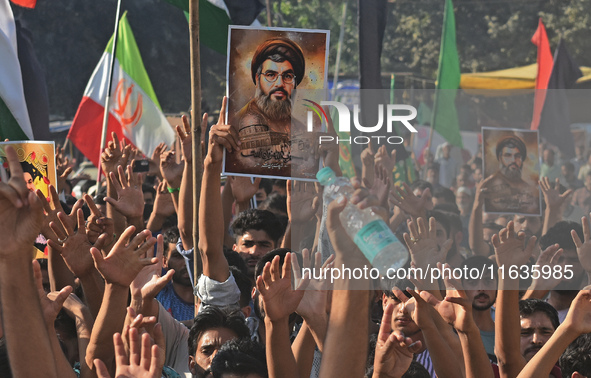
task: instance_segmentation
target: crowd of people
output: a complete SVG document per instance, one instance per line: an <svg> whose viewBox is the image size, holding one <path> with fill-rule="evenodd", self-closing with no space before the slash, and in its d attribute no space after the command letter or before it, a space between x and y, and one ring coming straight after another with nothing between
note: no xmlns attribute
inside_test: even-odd
<svg viewBox="0 0 591 378"><path fill-rule="evenodd" d="M454 158L451 145L442 145L437 154L425 154L423 164L415 167L421 179L395 187L391 181L396 157L384 148L363 151L361 176L350 180L355 191L350 197L323 204L321 186L306 182L228 177L222 182L223 149L240 151L239 133L225 122L225 99L217 124L211 126L204 152L198 215L193 213L193 164L191 131L187 119L177 128L180 150L157 149L151 158L148 175L133 172L132 166L139 153L113 135L101 157L101 167L106 177L95 194L74 198L68 176L72 169L62 150L57 149L58 182L48 197L27 187L15 150L6 148L10 180L0 183L0 318L0 377L246 377L251 378L284 377L453 377L591 377L591 231L588 217L570 221L571 208L586 205L591 175L583 162L564 162L559 170L550 146L545 152L540 183L544 208L543 216L484 213L483 204L493 193L485 187L481 157ZM428 275L362 280L344 276L327 286L325 279L301 275L301 268L363 267L372 266L348 235L339 216L348 203L381 216L408 249L409 259L404 268L427 271ZM340 174L337 148L323 150L325 164ZM444 274L454 270L491 272L480 276ZM40 242L46 258L33 259ZM514 162L524 158L515 147ZM193 224L198 224L198 239L194 241Z"/></svg>

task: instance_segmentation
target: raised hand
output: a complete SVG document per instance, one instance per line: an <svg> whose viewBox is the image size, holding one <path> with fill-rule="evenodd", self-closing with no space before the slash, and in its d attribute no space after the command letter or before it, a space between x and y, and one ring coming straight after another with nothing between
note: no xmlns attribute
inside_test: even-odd
<svg viewBox="0 0 591 378"><path fill-rule="evenodd" d="M167 145L162 141L155 149L152 154L151 158L147 159L149 164L149 170L146 175L152 176L157 175L155 176L160 176L160 169L161 155L167 150Z"/></svg>
<svg viewBox="0 0 591 378"><path fill-rule="evenodd" d="M174 269L169 269L165 275L161 277L163 261L163 253L164 249L163 244L163 236L158 234L157 241L157 251L156 256L157 262L153 264L144 266L136 276L130 285L131 295L136 299L142 298L143 300L152 299L170 282L174 273Z"/></svg>
<svg viewBox="0 0 591 378"><path fill-rule="evenodd" d="M571 189L567 190L562 194L559 193L560 183L558 177L555 182L553 186L547 177L542 177L539 182L539 185L542 191L547 208L557 209L564 203L573 192Z"/></svg>
<svg viewBox="0 0 591 378"><path fill-rule="evenodd" d="M49 189L51 200L51 205L43 194L39 189L35 192L38 198L40 199L43 206L45 218L41 232L45 237L47 239L53 239L57 240L58 238L56 234L51 227L49 223L53 222L62 232L64 232L57 214L64 211L60 202L58 193L53 185L49 185ZM79 200L74 204L66 221L66 223L73 227L76 223L77 219L77 210L81 208L83 204L83 200Z"/></svg>
<svg viewBox="0 0 591 378"><path fill-rule="evenodd" d="M591 333L591 286L587 286L582 289L571 303L569 310L563 323L567 328L572 330L579 334Z"/></svg>
<svg viewBox="0 0 591 378"><path fill-rule="evenodd" d="M426 188L423 192L421 197L416 197L407 183L403 183L402 186L395 186L390 192L390 198L396 206L397 206L407 214L415 218L422 217L426 217L426 212L431 200L430 190Z"/></svg>
<svg viewBox="0 0 591 378"><path fill-rule="evenodd" d="M362 165L362 182L364 186L369 188L373 186L375 169L374 171L375 162L375 158L371 143L362 151L360 156Z"/></svg>
<svg viewBox="0 0 591 378"><path fill-rule="evenodd" d="M427 230L424 218L420 217L416 221L412 220L407 221L410 234L404 233L403 237L410 252L412 262L419 268L425 269L430 264L434 267L439 262L445 262L447 255L452 244L452 240L448 239L440 246L437 241L436 234L436 221L432 216L429 220L429 226Z"/></svg>
<svg viewBox="0 0 591 378"><path fill-rule="evenodd" d="M86 234L89 242L94 245L97 241L100 235L105 234L104 247L111 246L114 242L114 221L110 218L104 216L97 207L92 198L87 193L83 197L91 212L91 214L87 220L86 227Z"/></svg>
<svg viewBox="0 0 591 378"><path fill-rule="evenodd" d="M460 281L444 275L444 279L446 286L446 296L444 300L440 301L431 294L425 291L421 291L420 295L425 301L433 306L444 320L460 332L466 333L472 330L476 327L472 314L472 304L463 289ZM451 269L448 264L437 264L440 270L444 267L447 269Z"/></svg>
<svg viewBox="0 0 591 378"><path fill-rule="evenodd" d="M491 240L495 250L495 254L498 266L509 266L513 265L520 266L525 265L529 260L535 247L536 237L534 236L528 239L526 244L525 236L524 232L515 233L514 226L514 221L510 221L505 229L501 230L498 235L494 234Z"/></svg>
<svg viewBox="0 0 591 378"><path fill-rule="evenodd" d="M165 218L175 214L175 209L172 194L168 192L167 187L167 183L163 181L158 186L156 189L156 196L154 200L154 204L153 211L156 214L161 216Z"/></svg>
<svg viewBox="0 0 591 378"><path fill-rule="evenodd" d="M54 322L64 303L73 290L71 286L67 286L63 288L58 292L57 291L47 294L44 290L42 282L42 273L38 260L33 260L33 272L37 290L46 326L51 330L54 326Z"/></svg>
<svg viewBox="0 0 591 378"><path fill-rule="evenodd" d="M181 184L182 174L183 174L184 164L177 164L175 160L176 155L176 151L165 151L160 157L160 171L162 176L171 188L179 188Z"/></svg>
<svg viewBox="0 0 591 378"><path fill-rule="evenodd" d="M584 239L583 243L580 239L576 231L571 229L571 235L574 242L576 246L578 258L581 265L585 271L589 276L591 273L591 231L588 217L582 217L581 220L583 231Z"/></svg>
<svg viewBox="0 0 591 378"><path fill-rule="evenodd" d="M287 253L284 260L283 267L280 267L280 257L276 255L272 262L267 262L261 275L257 278L256 285L263 299L265 313L270 321L277 321L288 318L291 313L295 312L304 294L303 290L292 289L291 284L291 265L292 253Z"/></svg>
<svg viewBox="0 0 591 378"><path fill-rule="evenodd" d="M112 134L112 140L107 143L107 146L101 155L101 167L107 178L110 172L116 172L117 165L124 165L123 159L124 153L129 151L130 146L126 146L124 141L120 143L117 135L114 131ZM126 166L127 161L125 161Z"/></svg>
<svg viewBox="0 0 591 378"><path fill-rule="evenodd" d="M212 163L221 163L223 159L223 148L227 149L230 153L234 151L239 151L241 143L236 129L226 123L225 115L227 106L227 97L224 97L220 111L220 115L217 124L212 126L209 136L209 147L207 155L211 162Z"/></svg>
<svg viewBox="0 0 591 378"><path fill-rule="evenodd" d="M386 147L386 145L382 145L378 150L375 155L374 161L376 165L380 165L384 167L385 170L391 174L393 171L396 164L396 150L392 150L391 154L388 154Z"/></svg>
<svg viewBox="0 0 591 378"><path fill-rule="evenodd" d="M409 367L413 359L414 353L421 349L422 345L420 340L413 343L412 339L399 332L392 332L391 323L394 305L390 302L385 309L379 331L376 345L374 363L374 377L387 378L397 378L402 377Z"/></svg>
<svg viewBox="0 0 591 378"><path fill-rule="evenodd" d="M56 148L55 160L56 164L57 186L60 191L64 190L66 185L66 180L73 170L70 164L69 158L65 157L63 149L58 145Z"/></svg>
<svg viewBox="0 0 591 378"><path fill-rule="evenodd" d="M128 333L128 337L130 341L130 351L129 356L126 352L120 332L113 335L113 340L115 352L116 369L115 378L160 378L164 364L164 353L160 350L162 347L158 345L153 345L150 339L150 335L146 333L140 336L137 328L129 328ZM94 362L96 369L97 376L100 378L111 378L107 368L103 362L99 359L95 359Z"/></svg>
<svg viewBox="0 0 591 378"><path fill-rule="evenodd" d="M95 266L107 283L126 287L130 285L144 266L154 264L158 262L157 258L146 257L147 253L151 252L152 248L156 242L156 238L153 238L150 231L146 230L139 233L130 241L131 237L135 231L135 227L130 225L123 233L108 255L104 256L97 248L92 247L90 251L95 262Z"/></svg>
<svg viewBox="0 0 591 378"><path fill-rule="evenodd" d="M112 205L114 208L129 219L143 217L144 204L144 200L142 188L142 184L143 180L141 174L132 173L132 165L127 165L127 178L122 167L118 166L119 180L118 180L116 174L111 172L110 176L117 193L118 199L116 199L109 197L105 197L105 201Z"/></svg>
<svg viewBox="0 0 591 378"><path fill-rule="evenodd" d="M534 266L538 266L541 271L544 266L549 266L551 272L556 271L554 267L557 266L561 266L561 272L564 268L564 263L559 261L563 251L559 246L559 244L549 245L543 252L542 250ZM535 290L552 290L562 281L562 277L557 277L553 274L541 276L541 274L533 277L530 289Z"/></svg>
<svg viewBox="0 0 591 378"><path fill-rule="evenodd" d="M376 162L374 169L374 180L373 185L369 190L371 194L376 196L382 207L388 208L388 199L390 191L392 171L388 171L383 165Z"/></svg>
<svg viewBox="0 0 591 378"><path fill-rule="evenodd" d="M6 257L18 253L23 254L22 247L25 245L32 245L35 239L38 235L43 225L43 211L42 202L35 193L29 191L23 177L23 171L18 159L16 152L12 146L7 146L5 149L6 156L11 174L10 179L6 182L0 182L0 222L0 240L2 240L2 248L0 248L0 257Z"/></svg>
<svg viewBox="0 0 591 378"><path fill-rule="evenodd" d="M229 176L228 180L231 186L233 196L237 202L244 202L250 200L256 193L259 189L259 186L261 181L261 177L254 178L254 182L251 182L251 177Z"/></svg>
<svg viewBox="0 0 591 378"><path fill-rule="evenodd" d="M288 180L287 185L287 204L288 218L292 223L305 222L312 220L318 210L319 204L319 196L316 190L314 183Z"/></svg>
<svg viewBox="0 0 591 378"><path fill-rule="evenodd" d="M304 280L309 281L303 297L298 306L296 312L305 319L310 319L317 316L326 317L327 293L327 280L321 279L311 279L310 277L302 276L302 270L299 265L298 260L295 256L292 260L292 268L294 275L296 288ZM332 255L322 264L322 255L319 251L314 254L314 267L312 267L309 249L302 249L302 259L303 263L302 268L317 269L323 272L325 268L333 267L334 255Z"/></svg>
<svg viewBox="0 0 591 378"><path fill-rule="evenodd" d="M87 238L83 211L80 208L77 213L78 225L77 231L74 231L72 225L68 224L66 215L62 213L57 214L65 231L63 235L56 224L51 222L52 228L63 244L56 242L52 239L48 240L48 244L56 251L61 254L66 264L72 273L78 277L82 277L88 274L94 269L93 260L90 251L92 245ZM98 238L95 248L102 249L106 240L106 234L103 238Z"/></svg>

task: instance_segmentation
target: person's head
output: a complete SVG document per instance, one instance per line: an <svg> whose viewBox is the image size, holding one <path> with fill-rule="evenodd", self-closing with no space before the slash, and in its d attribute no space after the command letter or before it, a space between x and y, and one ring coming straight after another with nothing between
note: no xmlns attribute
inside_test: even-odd
<svg viewBox="0 0 591 378"><path fill-rule="evenodd" d="M456 197L452 190L448 188L443 187L439 187L433 191L432 195L433 199L432 199L434 206L438 205L442 203L454 204L456 201Z"/></svg>
<svg viewBox="0 0 591 378"><path fill-rule="evenodd" d="M472 301L473 310L478 311L486 311L490 309L495 302L497 294L497 266L495 262L483 256L472 256L465 260L460 268L464 271L470 272L462 279L462 283L468 299ZM469 273L476 272L486 272L481 279L479 274L474 275ZM493 275L491 276L491 271Z"/></svg>
<svg viewBox="0 0 591 378"><path fill-rule="evenodd" d="M245 317L248 318L251 314L251 309L250 304L253 285L252 280L244 273L240 270L234 266L230 266L230 270L233 276L240 291L240 297L239 302L240 308Z"/></svg>
<svg viewBox="0 0 591 378"><path fill-rule="evenodd" d="M513 218L515 230L517 232L521 231L525 232L527 238L528 237L535 236L539 238L542 230L542 224L543 226L542 218L538 216L528 216L515 214Z"/></svg>
<svg viewBox="0 0 591 378"><path fill-rule="evenodd" d="M256 95L257 105L270 120L285 120L291 116L291 100L293 91L303 78L305 70L305 59L301 48L292 40L285 38L274 38L266 41L259 45L253 56L251 64L251 72L253 81L256 87Z"/></svg>
<svg viewBox="0 0 591 378"><path fill-rule="evenodd" d="M578 159L582 159L584 158L585 146L581 144L579 144L575 146L575 154Z"/></svg>
<svg viewBox="0 0 591 378"><path fill-rule="evenodd" d="M557 311L551 305L544 301L537 299L526 299L519 302L520 321L521 325L520 350L523 357L528 361L534 356L549 339L559 325L559 320Z"/></svg>
<svg viewBox="0 0 591 378"><path fill-rule="evenodd" d="M554 162L555 154L553 150L548 148L543 151L543 162L547 164L549 166L553 166L554 164Z"/></svg>
<svg viewBox="0 0 591 378"><path fill-rule="evenodd" d="M523 163L526 158L526 147L522 140L514 136L509 136L498 142L496 149L496 155L499 162L499 167L502 174L510 180L515 180L521 178L521 171Z"/></svg>
<svg viewBox="0 0 591 378"><path fill-rule="evenodd" d="M456 192L456 204L462 213L468 213L471 211L473 203L473 197L472 193L470 189L464 186L460 186Z"/></svg>
<svg viewBox="0 0 591 378"><path fill-rule="evenodd" d="M40 170L33 164L26 160L21 162L20 163L23 170L24 179L28 190L34 192L37 188L35 182L39 180L43 180L44 176Z"/></svg>
<svg viewBox="0 0 591 378"><path fill-rule="evenodd" d="M287 195L287 191L286 186L287 181L282 179L277 179L273 181L272 192L276 192L282 195Z"/></svg>
<svg viewBox="0 0 591 378"><path fill-rule="evenodd" d="M422 339L422 333L420 329L412 319L411 314L407 311L405 303L395 296L391 290L384 290L382 296L382 307L385 309L388 304L394 305L391 323L392 330L402 332L407 337L409 337L416 341ZM391 285L392 288L396 287L401 289L414 286L408 279L399 279L393 281ZM411 297L409 293L405 291L402 292L409 298Z"/></svg>
<svg viewBox="0 0 591 378"><path fill-rule="evenodd" d="M482 168L480 167L476 167L473 171L472 177L474 182L477 183L478 183L483 179Z"/></svg>
<svg viewBox="0 0 591 378"><path fill-rule="evenodd" d="M447 143L444 143L441 150L443 158L448 159L450 158L450 154L451 152L452 146L450 143L446 142Z"/></svg>
<svg viewBox="0 0 591 378"><path fill-rule="evenodd" d="M440 168L438 163L432 162L427 165L426 176L425 180L430 184L434 184L439 183L439 170Z"/></svg>
<svg viewBox="0 0 591 378"><path fill-rule="evenodd" d="M429 197L430 201L428 201L426 206L427 210L431 210L433 207L433 203L431 199L432 199L433 187L429 182L422 180L415 180L410 186L411 189L414 195L420 198L422 196L426 189L429 189Z"/></svg>
<svg viewBox="0 0 591 378"><path fill-rule="evenodd" d="M460 187L464 186L466 187L471 186L472 182L471 181L471 175L468 173L461 173L456 176L456 186L454 187Z"/></svg>
<svg viewBox="0 0 591 378"><path fill-rule="evenodd" d="M283 227L274 214L268 210L249 209L239 214L233 222L231 226L232 231L235 238L235 243L233 246L233 250L239 253L245 262L249 270L249 274L252 274L257 263L263 255L277 247L284 231Z"/></svg>
<svg viewBox="0 0 591 378"><path fill-rule="evenodd" d="M574 165L570 162L566 162L562 164L561 169L562 176L568 179L570 179L574 177L575 175L574 171L575 171Z"/></svg>
<svg viewBox="0 0 591 378"><path fill-rule="evenodd" d="M267 210L272 212L278 216L287 216L287 196L276 192L272 192L261 204L260 202L258 209L263 210Z"/></svg>
<svg viewBox="0 0 591 378"><path fill-rule="evenodd" d="M225 342L238 338L248 338L250 334L243 317L240 312L235 312L228 314L216 307L211 306L206 308L195 317L193 326L191 328L188 339L189 357L189 367L192 374L200 378L205 377L206 370L210 368L211 363L216 354Z"/></svg>
<svg viewBox="0 0 591 378"><path fill-rule="evenodd" d="M259 203L263 202L272 191L273 185L273 181L269 179L261 179L261 181L259 185L259 189L257 191L255 195L255 197L258 203Z"/></svg>
<svg viewBox="0 0 591 378"><path fill-rule="evenodd" d="M211 372L214 378L267 378L268 376L265 349L262 345L255 341L246 338L230 340L222 346L211 363Z"/></svg>
<svg viewBox="0 0 591 378"><path fill-rule="evenodd" d="M558 244L563 250L559 262L571 266L573 273L573 280L563 280L556 288L556 290L563 289L573 289L578 284L580 279L584 276L584 271L579 261L575 244L571 235L572 229L576 232L580 240L584 240L582 226L578 223L570 221L559 221L546 232L540 239L540 247L543 251L551 245Z"/></svg>
<svg viewBox="0 0 591 378"><path fill-rule="evenodd" d="M192 285L189 271L188 271L185 259L179 252L176 247L176 244L179 238L178 229L176 227L168 229L164 234L165 261L165 267L169 269L174 269L175 272L172 279L174 283L182 286L191 287Z"/></svg>
<svg viewBox="0 0 591 378"><path fill-rule="evenodd" d="M559 359L559 363L563 378L580 378L591 377L591 353L589 352L591 349L591 334L582 334L569 345Z"/></svg>

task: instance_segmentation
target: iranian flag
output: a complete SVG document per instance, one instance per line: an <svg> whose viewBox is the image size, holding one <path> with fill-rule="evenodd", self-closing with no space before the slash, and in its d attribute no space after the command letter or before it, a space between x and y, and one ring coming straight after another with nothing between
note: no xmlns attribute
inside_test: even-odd
<svg viewBox="0 0 591 378"><path fill-rule="evenodd" d="M171 145L175 139L175 133L163 114L145 69L134 37L127 19L126 11L119 22L117 46L114 65L108 124L108 138L114 131L120 140L124 139L148 156L152 154L157 145L162 142ZM99 163L100 149L105 100L107 95L109 66L113 44L113 38L111 38L86 88L69 133L68 137L76 146L96 167Z"/></svg>
<svg viewBox="0 0 591 378"><path fill-rule="evenodd" d="M20 63L18 57L16 29L15 23L12 11L8 0L0 0L0 111L0 134L1 140L8 138L12 140L22 140L33 139L33 134L24 94L23 83Z"/></svg>

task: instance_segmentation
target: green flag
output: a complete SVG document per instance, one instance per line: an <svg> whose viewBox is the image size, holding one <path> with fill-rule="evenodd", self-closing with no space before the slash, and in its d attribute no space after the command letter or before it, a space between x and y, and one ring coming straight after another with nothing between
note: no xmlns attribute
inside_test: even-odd
<svg viewBox="0 0 591 378"><path fill-rule="evenodd" d="M460 81L460 66L456 43L455 21L452 0L446 0L444 11L443 27L440 51L435 99L431 125L434 129L449 142L454 145L459 147L463 147L460 133L457 113L455 105L455 100Z"/></svg>
<svg viewBox="0 0 591 378"><path fill-rule="evenodd" d="M228 27L231 23L230 15L223 1L217 0L199 0L199 11L200 35L201 41L210 48L226 56L227 50ZM167 2L184 10L188 22L189 0L166 0Z"/></svg>

